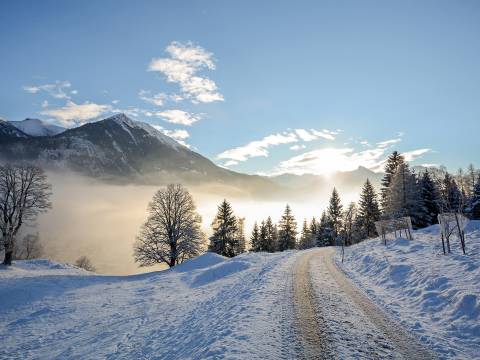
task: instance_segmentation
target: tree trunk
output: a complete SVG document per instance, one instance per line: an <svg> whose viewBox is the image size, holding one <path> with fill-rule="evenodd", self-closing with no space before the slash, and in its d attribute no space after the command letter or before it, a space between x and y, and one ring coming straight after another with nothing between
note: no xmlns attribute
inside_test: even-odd
<svg viewBox="0 0 480 360"><path fill-rule="evenodd" d="M13 251L13 249L5 249L5 255L3 264L8 266L12 265Z"/></svg>

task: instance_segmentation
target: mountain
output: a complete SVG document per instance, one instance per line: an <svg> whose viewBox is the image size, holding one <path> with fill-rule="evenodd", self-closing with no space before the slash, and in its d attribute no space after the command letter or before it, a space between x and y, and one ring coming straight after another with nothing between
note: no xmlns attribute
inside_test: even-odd
<svg viewBox="0 0 480 360"><path fill-rule="evenodd" d="M37 136L53 136L61 133L65 131L66 129L60 126L54 125L55 124L50 124L39 119L34 119L28 118L22 121L10 121L10 124L20 130L24 133L28 135L36 137Z"/></svg>
<svg viewBox="0 0 480 360"><path fill-rule="evenodd" d="M160 184L170 182L198 183L211 182L221 183L240 187L246 190L262 191L266 189L273 190L280 187L268 179L258 176L241 174L219 167L208 159L184 146L147 124L129 119L125 114L119 114L106 119L66 130L56 135L46 136L30 136L8 123L2 122L3 128L0 128L0 161L28 161L36 163L47 169L69 169L87 176L109 180Z"/></svg>
<svg viewBox="0 0 480 360"><path fill-rule="evenodd" d="M9 122L2 119L0 119L0 143L7 142L14 140L23 139L30 137L22 131L18 129Z"/></svg>

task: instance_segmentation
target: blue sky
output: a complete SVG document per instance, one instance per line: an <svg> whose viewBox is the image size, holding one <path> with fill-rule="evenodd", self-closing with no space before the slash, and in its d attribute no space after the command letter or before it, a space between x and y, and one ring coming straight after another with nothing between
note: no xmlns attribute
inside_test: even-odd
<svg viewBox="0 0 480 360"><path fill-rule="evenodd" d="M0 5L0 116L8 120L36 117L70 126L106 117L115 111L124 111L133 118L151 123L221 165L227 165L234 170L251 173L326 173L337 170L349 170L361 165L378 170L388 153L394 149L405 152L414 164L444 164L452 170L472 162L479 165L480 103L480 3L476 1L236 1L2 1Z"/></svg>

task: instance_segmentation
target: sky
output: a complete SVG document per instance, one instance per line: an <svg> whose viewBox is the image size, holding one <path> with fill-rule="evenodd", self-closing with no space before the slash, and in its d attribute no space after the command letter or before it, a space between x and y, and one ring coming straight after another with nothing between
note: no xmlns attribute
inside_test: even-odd
<svg viewBox="0 0 480 360"><path fill-rule="evenodd" d="M326 174L336 171L349 171L362 165L378 172L391 150L401 151L415 165L444 165L453 171L472 162L479 166L480 104L480 2L476 1L227 1L13 1L3 0L0 5L0 117L7 120L20 120L31 117L70 127L105 118L117 112L124 112L133 119L147 122L218 164L236 171L255 174L307 173Z"/></svg>

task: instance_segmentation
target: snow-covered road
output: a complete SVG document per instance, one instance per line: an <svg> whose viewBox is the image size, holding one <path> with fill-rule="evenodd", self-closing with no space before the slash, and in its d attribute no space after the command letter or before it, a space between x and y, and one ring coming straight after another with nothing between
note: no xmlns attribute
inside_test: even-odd
<svg viewBox="0 0 480 360"><path fill-rule="evenodd" d="M311 359L331 359L336 358L377 359L381 358L400 359L434 359L434 355L417 342L410 334L390 318L377 306L355 287L335 265L332 256L334 252L333 248L322 248L304 252L297 260L294 283L295 303L297 324L304 357Z"/></svg>

